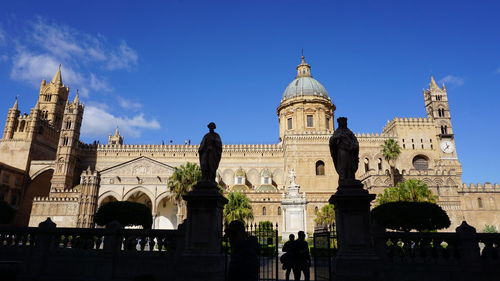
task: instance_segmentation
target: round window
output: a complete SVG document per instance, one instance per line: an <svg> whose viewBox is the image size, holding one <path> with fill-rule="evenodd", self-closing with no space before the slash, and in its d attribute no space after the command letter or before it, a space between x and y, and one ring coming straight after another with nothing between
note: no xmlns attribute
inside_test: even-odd
<svg viewBox="0 0 500 281"><path fill-rule="evenodd" d="M427 170L429 166L427 157L420 155L419 155L413 158L413 165L416 170Z"/></svg>

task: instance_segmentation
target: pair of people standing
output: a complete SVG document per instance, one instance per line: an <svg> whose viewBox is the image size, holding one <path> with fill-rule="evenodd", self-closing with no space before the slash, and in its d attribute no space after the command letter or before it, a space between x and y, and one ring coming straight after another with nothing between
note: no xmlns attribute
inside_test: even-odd
<svg viewBox="0 0 500 281"><path fill-rule="evenodd" d="M304 276L304 280L309 281L310 279L310 273L309 268L311 264L311 261L308 244L305 240L305 233L302 231L298 231L298 238L296 241L294 235L290 233L289 240L284 245L282 251L286 253L282 255L281 261L283 264L283 269L286 270L285 276L287 281L289 281L290 272L293 271L295 281L299 281L303 272Z"/></svg>

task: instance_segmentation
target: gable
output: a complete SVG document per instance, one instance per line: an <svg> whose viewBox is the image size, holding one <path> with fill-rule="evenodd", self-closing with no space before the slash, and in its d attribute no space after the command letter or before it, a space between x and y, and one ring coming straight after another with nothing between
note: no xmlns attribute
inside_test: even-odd
<svg viewBox="0 0 500 281"><path fill-rule="evenodd" d="M174 172L174 167L152 159L147 157L142 156L142 157L137 158L100 171L101 176L141 176L145 177L150 176L165 176L170 175Z"/></svg>

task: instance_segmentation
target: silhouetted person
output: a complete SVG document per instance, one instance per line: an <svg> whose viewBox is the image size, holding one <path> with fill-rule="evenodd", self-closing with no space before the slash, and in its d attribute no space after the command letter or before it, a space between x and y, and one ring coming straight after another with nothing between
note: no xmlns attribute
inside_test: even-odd
<svg viewBox="0 0 500 281"><path fill-rule="evenodd" d="M228 277L227 281L257 281L259 274L259 265L258 252L259 246L257 240L253 237L247 237L243 222L234 220L230 223L226 229L226 235L228 236L231 247L231 254L228 269Z"/></svg>
<svg viewBox="0 0 500 281"><path fill-rule="evenodd" d="M284 245L282 249L283 252L285 252L282 257L281 260L283 264L283 269L287 271L285 273L286 281L289 281L290 273L294 264L295 260L294 254L295 256L294 247L295 239L295 235L290 233L289 237L289 241L287 241Z"/></svg>
<svg viewBox="0 0 500 281"><path fill-rule="evenodd" d="M304 280L309 281L310 279L310 273L309 268L311 264L311 260L310 257L308 244L305 240L305 233L302 231L298 231L298 239L293 244L293 251L296 255L294 264L292 268L294 275L295 281L299 281L301 277L301 273L304 272Z"/></svg>

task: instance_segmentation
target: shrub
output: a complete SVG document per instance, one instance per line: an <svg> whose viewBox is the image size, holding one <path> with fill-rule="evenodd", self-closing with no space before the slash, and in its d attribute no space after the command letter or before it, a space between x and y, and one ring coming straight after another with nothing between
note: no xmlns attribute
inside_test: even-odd
<svg viewBox="0 0 500 281"><path fill-rule="evenodd" d="M386 228L395 230L408 232L412 230L423 231L431 231L446 228L450 226L450 221L448 215L441 207L436 204L428 202L409 202L399 201L382 204L374 208L371 212L372 219L378 224Z"/></svg>
<svg viewBox="0 0 500 281"><path fill-rule="evenodd" d="M484 233L498 233L498 232L497 228L493 225L485 225L484 229L483 230Z"/></svg>
<svg viewBox="0 0 500 281"><path fill-rule="evenodd" d="M151 211L146 205L139 203L124 201L117 201L115 202L110 202L103 205L99 208L94 217L95 221L98 225L105 225L115 220L119 222L122 226L126 226L139 225L146 229L150 229L152 225L152 218Z"/></svg>
<svg viewBox="0 0 500 281"><path fill-rule="evenodd" d="M14 218L16 212L14 208L9 205L9 204L2 200L0 200L0 224L7 224L11 223Z"/></svg>

